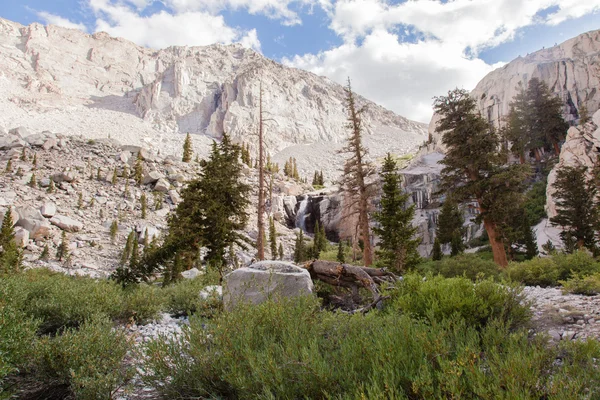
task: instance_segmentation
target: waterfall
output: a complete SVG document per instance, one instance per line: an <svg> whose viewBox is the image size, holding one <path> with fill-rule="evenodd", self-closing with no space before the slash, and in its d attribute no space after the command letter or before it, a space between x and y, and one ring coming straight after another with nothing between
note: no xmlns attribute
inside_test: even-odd
<svg viewBox="0 0 600 400"><path fill-rule="evenodd" d="M296 215L295 226L302 229L304 231L306 231L306 223L305 218L306 210L309 202L309 198L307 195L301 202L299 206L299 208Z"/></svg>

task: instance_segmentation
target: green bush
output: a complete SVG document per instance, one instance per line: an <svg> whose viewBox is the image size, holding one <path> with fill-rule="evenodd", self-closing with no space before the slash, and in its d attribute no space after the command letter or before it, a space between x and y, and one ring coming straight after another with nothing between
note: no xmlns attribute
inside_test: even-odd
<svg viewBox="0 0 600 400"><path fill-rule="evenodd" d="M559 277L558 270L553 258L533 258L533 259L521 262L511 262L506 269L506 275L510 280L531 286L539 286L544 287L556 285Z"/></svg>
<svg viewBox="0 0 600 400"><path fill-rule="evenodd" d="M563 293L569 293L587 295L595 295L600 293L600 273L595 273L597 274L586 276L581 276L578 274L574 274L568 281L559 281L563 287Z"/></svg>
<svg viewBox="0 0 600 400"><path fill-rule="evenodd" d="M577 251L571 254L561 253L557 254L552 257L557 267L559 280L566 280L575 274L586 276L600 272L600 263L591 255L584 251Z"/></svg>
<svg viewBox="0 0 600 400"><path fill-rule="evenodd" d="M583 277L600 272L600 264L590 255L585 252L578 251L571 254L558 253L551 257L537 258L518 263L510 263L506 271L506 275L512 280L530 286L558 286L561 281L566 281L575 276Z"/></svg>
<svg viewBox="0 0 600 400"><path fill-rule="evenodd" d="M5 303L11 300L0 291L0 393L0 398L3 398L4 379L9 375L13 373L19 372L21 368L27 365L28 357L31 353L31 349L36 339L37 322L31 318L23 317L20 312L13 307Z"/></svg>
<svg viewBox="0 0 600 400"><path fill-rule="evenodd" d="M14 295L14 306L26 315L40 320L39 334L55 333L67 327L76 327L92 316L100 314L106 315L112 318L116 318L121 314L122 289L113 282L96 280L84 277L72 277L42 269L28 270L22 274L11 276L0 281L0 286L6 286Z"/></svg>
<svg viewBox="0 0 600 400"><path fill-rule="evenodd" d="M142 324L154 319L165 307L166 298L163 291L159 288L143 284L125 288L123 291L121 308L122 310L121 318L128 320L134 320L137 324Z"/></svg>
<svg viewBox="0 0 600 400"><path fill-rule="evenodd" d="M63 334L55 337L44 337L39 340L35 348L35 358L32 371L36 378L50 389L54 387L65 387L78 399L111 399L114 392L132 377L132 367L125 367L123 362L130 346L124 332L119 329L114 329L112 323L105 317L94 317L86 321L77 329L66 329Z"/></svg>
<svg viewBox="0 0 600 400"><path fill-rule="evenodd" d="M481 328L492 320L501 320L512 328L523 326L530 319L530 310L520 287L500 285L490 280L482 280L474 282L466 278L444 278L440 276L428 276L424 278L414 274L405 275L403 280L392 293L393 304L387 309L398 310L417 318L424 318L429 320L440 321L457 315L466 321L469 326Z"/></svg>
<svg viewBox="0 0 600 400"><path fill-rule="evenodd" d="M203 275L194 279L185 279L174 284L168 286L163 289L166 303L166 311L177 316L198 314L206 318L210 318L220 311L221 307L221 300L216 296L211 295L206 299L200 298L200 292L207 286L209 281Z"/></svg>
<svg viewBox="0 0 600 400"><path fill-rule="evenodd" d="M498 266L491 260L486 260L476 254L462 254L454 257L445 257L439 261L430 261L420 264L415 269L423 275L430 274L439 274L447 278L465 276L473 281L483 277L490 278L498 277L500 273Z"/></svg>
<svg viewBox="0 0 600 400"><path fill-rule="evenodd" d="M600 355L600 344L593 341L580 345L567 344L559 350L549 346L542 336L529 339L526 329L513 331L500 320L491 320L482 328L473 327L457 315L443 320L416 320L405 314L394 312L374 312L352 315L322 311L316 299L306 298L275 303L270 302L255 306L243 305L231 312L219 314L213 322L206 325L198 318L192 318L190 328L180 340L156 340L147 347L146 382L157 388L165 398L312 399L436 399L458 398L507 399L565 399L594 398L600 395L600 373L595 361ZM559 353L563 363L554 363Z"/></svg>

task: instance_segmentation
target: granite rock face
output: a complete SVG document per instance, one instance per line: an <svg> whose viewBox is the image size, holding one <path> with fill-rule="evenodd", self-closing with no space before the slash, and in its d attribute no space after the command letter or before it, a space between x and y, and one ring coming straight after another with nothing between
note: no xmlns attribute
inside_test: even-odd
<svg viewBox="0 0 600 400"><path fill-rule="evenodd" d="M223 299L225 309L231 309L240 303L260 304L270 299L285 298L309 295L313 292L313 284L308 271L293 264L277 261L262 261L249 266L240 268L230 273L224 277L224 295Z"/></svg>
<svg viewBox="0 0 600 400"><path fill-rule="evenodd" d="M574 126L569 129L567 135L566 140L562 147L558 162L548 176L548 185L546 191L547 196L546 209L549 218L555 217L557 213L554 195L555 191L553 185L556 180L557 170L564 166L586 166L591 178L591 171L600 153L600 109L593 116L591 121L584 125Z"/></svg>
<svg viewBox="0 0 600 400"><path fill-rule="evenodd" d="M36 132L47 130L69 134L81 134L94 139L111 137L135 146L147 146L164 154L178 154L186 132L192 134L196 151L202 156L208 152L213 138L219 139L225 131L237 142L254 143L261 81L264 92L263 102L271 120L266 128L265 143L273 156L285 148L318 144L318 150L333 155L333 144L342 143L347 135L343 88L339 84L308 72L284 66L240 45L214 45L203 47L171 47L159 50L143 48L121 38L114 38L105 33L88 35L76 30L37 24L26 26L0 18L0 104L3 110L0 120L2 126L23 126L22 130ZM397 115L359 96L359 102L367 107L364 117L367 134L382 138L382 143L394 142L394 146L404 153L411 151L425 138L426 126ZM299 170L309 173L310 155L295 149ZM45 143L43 135L30 139L41 146ZM1 145L5 147L19 144L15 141ZM382 148L374 157L385 154ZM322 162L329 163L327 156Z"/></svg>
<svg viewBox="0 0 600 400"><path fill-rule="evenodd" d="M476 99L479 110L485 117L497 127L501 124L503 117L508 114L510 102L517 93L518 84L526 85L531 78L537 78L546 83L552 92L559 96L563 102L563 115L566 121L572 124L578 123L579 117L579 112L583 104L592 113L600 108L600 29L583 34L547 49L543 49L516 59L505 65L491 72L482 79L472 91L471 95ZM443 150L439 135L435 133L435 126L439 117L434 115L429 126L429 133L433 140L437 150Z"/></svg>

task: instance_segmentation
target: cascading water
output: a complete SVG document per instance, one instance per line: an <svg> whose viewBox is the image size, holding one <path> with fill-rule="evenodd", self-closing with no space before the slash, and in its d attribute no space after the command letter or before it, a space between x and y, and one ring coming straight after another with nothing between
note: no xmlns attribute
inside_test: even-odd
<svg viewBox="0 0 600 400"><path fill-rule="evenodd" d="M303 230L304 231L306 231L306 224L305 217L306 211L309 201L309 199L307 195L301 202L300 204L296 215L295 226Z"/></svg>

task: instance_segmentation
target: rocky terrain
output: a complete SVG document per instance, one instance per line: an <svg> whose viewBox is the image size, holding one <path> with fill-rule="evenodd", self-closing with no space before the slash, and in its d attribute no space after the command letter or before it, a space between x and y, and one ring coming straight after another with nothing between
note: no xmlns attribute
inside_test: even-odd
<svg viewBox="0 0 600 400"><path fill-rule="evenodd" d="M186 182L194 177L200 164L181 162L181 156L161 156L145 148L121 144L113 139L93 139L49 133L34 133L21 127L0 133L0 159L2 163L0 179L0 217L10 208L12 214L18 244L25 249L24 262L26 266L42 265L64 272L105 277L116 267L127 236L134 229L141 244L147 234L150 240L163 234L169 214L181 200L180 193ZM310 189L277 175L274 180L274 203L279 204L285 198L290 205L288 212L293 219L296 211L295 195ZM288 257L293 250L295 222L286 220L281 212L275 226ZM57 262L54 256L64 230L67 234L71 255L68 261ZM138 186L133 178L133 170L138 151L142 154L144 174L142 185ZM256 170L245 167L244 179L256 189L258 180ZM247 232L249 237L256 239L256 216L253 208ZM249 262L253 256L252 251L237 253L242 264ZM147 197L147 215L142 219L141 202L142 193ZM49 246L50 258L47 262L39 259L45 245ZM114 220L119 224L115 239L110 237L110 227ZM5 170L10 159L11 171ZM126 180L123 175L126 170L130 176ZM36 183L32 185L31 180L34 174ZM48 192L52 181L53 190ZM115 170L117 175L113 184Z"/></svg>
<svg viewBox="0 0 600 400"><path fill-rule="evenodd" d="M0 102L3 112L0 116L0 127L24 126L36 132L47 130L94 139L113 138L125 143L139 145L167 154L179 152L185 132L193 133L199 153L205 154L212 138L220 138L224 130L236 141L249 143L255 153L259 92L262 83L266 125L266 145L275 160L282 162L291 155L296 158L301 175L310 177L316 168L323 170L327 178L339 176L338 158L335 153L346 137L343 87L329 80L305 71L286 67L239 45L214 45L203 47L173 47L157 50L143 48L123 39L111 37L104 33L88 35L76 30L36 24L25 26L0 18ZM364 116L369 137L367 141L374 158L382 157L390 150L403 154L413 151L425 138L426 126L397 115L360 97L359 102L367 106Z"/></svg>

